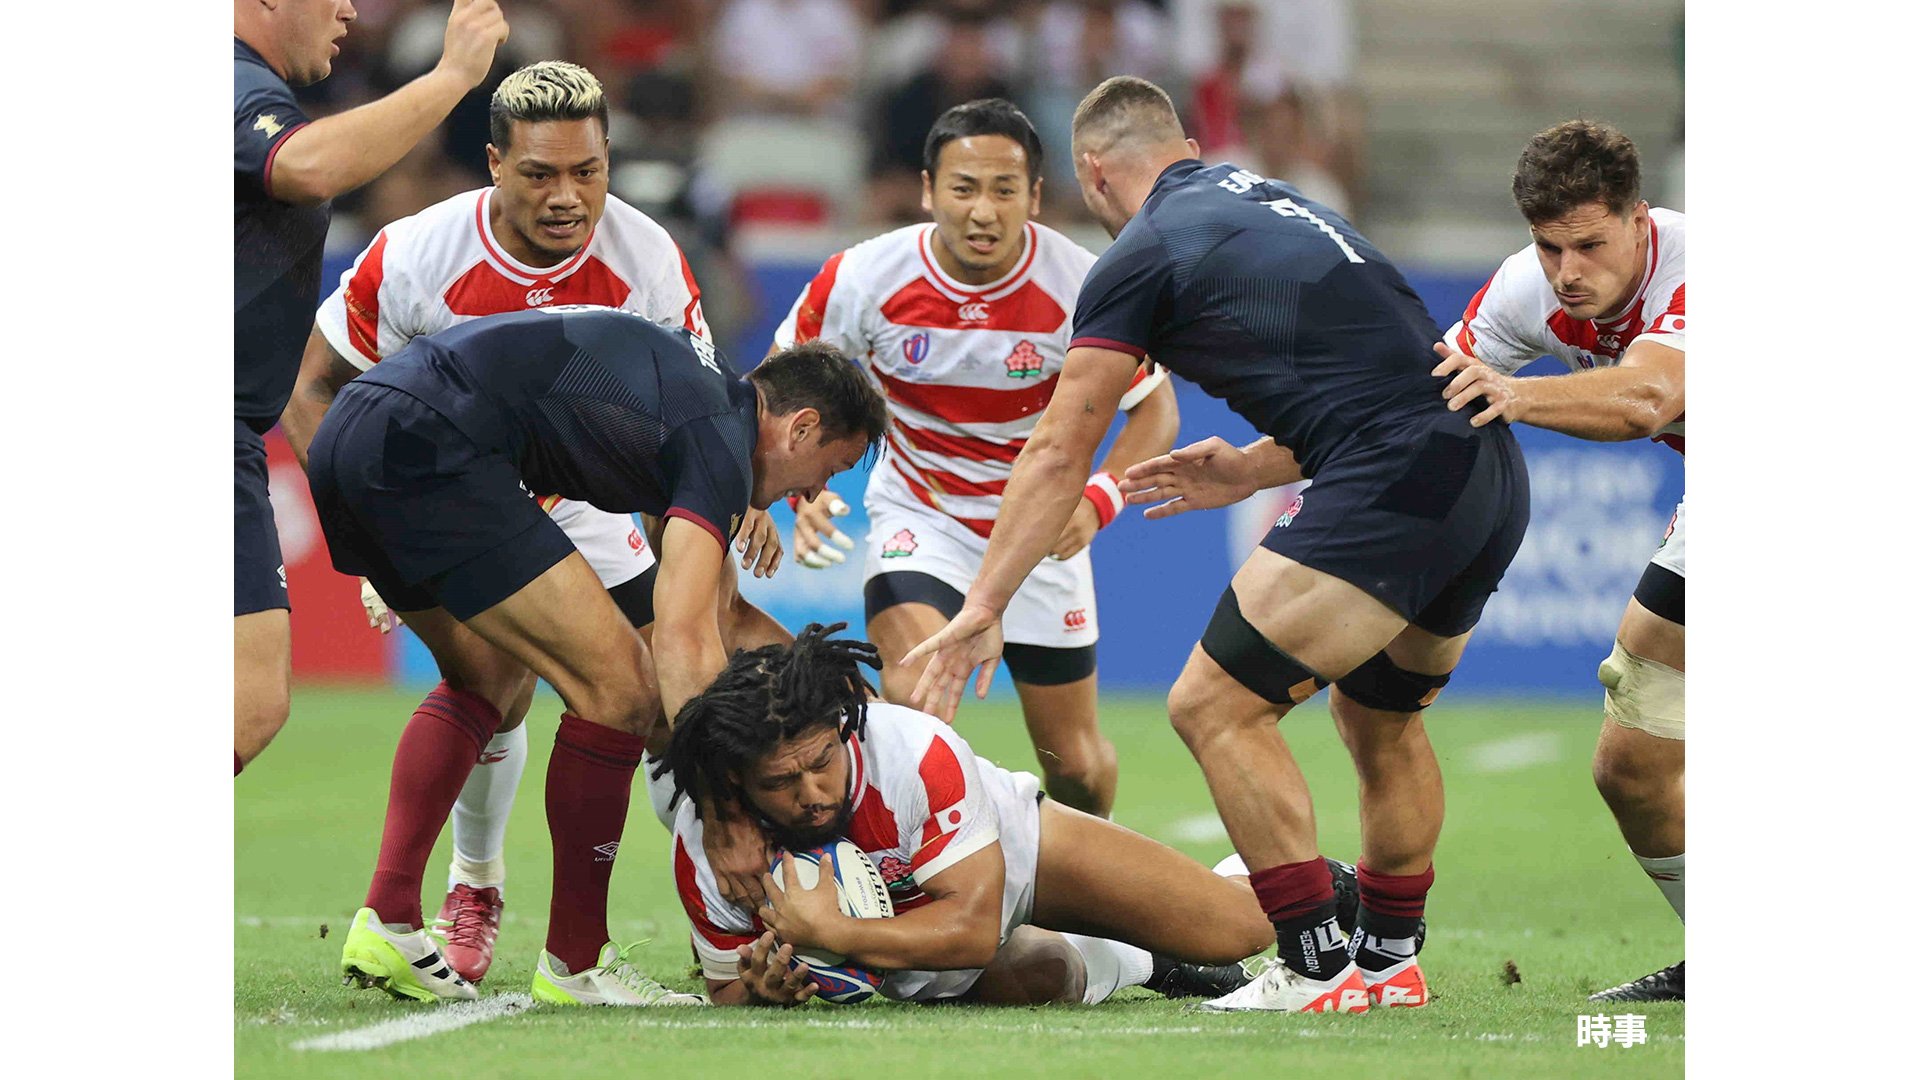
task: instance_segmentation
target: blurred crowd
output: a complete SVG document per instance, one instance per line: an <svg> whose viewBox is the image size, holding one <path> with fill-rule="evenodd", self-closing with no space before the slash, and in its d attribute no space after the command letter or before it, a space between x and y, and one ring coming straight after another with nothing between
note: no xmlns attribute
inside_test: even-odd
<svg viewBox="0 0 1920 1080"><path fill-rule="evenodd" d="M1071 112L1084 93L1110 74L1138 74L1169 89L1206 156L1287 178L1323 202L1354 211L1363 167L1357 97L1352 91L1353 33L1347 0L508 0L511 35L489 79L402 165L337 207L336 243L357 246L382 224L485 181L486 100L501 76L528 62L559 57L585 64L601 78L614 110L612 191L667 224L697 262L721 257L738 229L883 228L920 219L921 142L940 111L969 99L1004 95L1036 123L1046 151L1042 220L1071 223L1085 219L1067 150ZM356 0L358 15L329 80L301 92L316 115L367 101L430 69L440 54L447 0Z"/></svg>

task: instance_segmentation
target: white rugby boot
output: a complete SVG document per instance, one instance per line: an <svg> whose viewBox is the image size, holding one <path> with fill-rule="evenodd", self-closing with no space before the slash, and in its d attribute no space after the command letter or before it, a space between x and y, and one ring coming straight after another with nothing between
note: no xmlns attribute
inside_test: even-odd
<svg viewBox="0 0 1920 1080"><path fill-rule="evenodd" d="M429 1002L440 1000L475 1000L479 991L447 963L431 933L423 929L398 934L386 928L371 907L358 909L344 942L341 966L344 984L380 988L394 997Z"/></svg>
<svg viewBox="0 0 1920 1080"><path fill-rule="evenodd" d="M622 949L609 941L600 950L597 966L572 975L558 975L552 954L542 950L532 983L532 995L535 1001L558 1005L602 1005L636 1007L665 1006L705 1006L711 1003L703 996L674 991L643 974L627 958L637 944Z"/></svg>
<svg viewBox="0 0 1920 1080"><path fill-rule="evenodd" d="M1190 1006L1205 1011L1267 1011L1321 1013L1327 1012L1364 1013L1369 1009L1368 993L1359 969L1351 962L1328 980L1315 980L1297 972L1275 958L1269 962L1257 978L1230 994Z"/></svg>

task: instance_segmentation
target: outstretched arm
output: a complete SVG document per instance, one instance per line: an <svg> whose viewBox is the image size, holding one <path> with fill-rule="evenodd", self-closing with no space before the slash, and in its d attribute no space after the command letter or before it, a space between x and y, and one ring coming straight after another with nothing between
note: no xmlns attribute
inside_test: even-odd
<svg viewBox="0 0 1920 1080"><path fill-rule="evenodd" d="M1301 468L1291 452L1268 436L1238 449L1217 435L1132 467L1119 485L1130 504L1158 503L1145 511L1147 519L1161 519L1194 510L1218 508L1243 500L1258 491L1302 480Z"/></svg>
<svg viewBox="0 0 1920 1080"><path fill-rule="evenodd" d="M1453 376L1443 391L1451 410L1457 411L1479 400L1483 405L1470 419L1475 427L1503 418L1594 441L1626 441L1651 437L1685 413L1684 351L1645 338L1630 345L1617 365L1563 375L1527 377L1505 375L1439 342L1434 348L1441 361L1433 370L1434 376Z"/></svg>
<svg viewBox="0 0 1920 1080"><path fill-rule="evenodd" d="M1125 415L1121 428L1094 478L1087 485L1080 503L1051 553L1053 558L1063 560L1072 557L1089 544L1097 532L1111 522L1123 506L1110 502L1115 481L1137 463L1168 453L1177 437L1179 424L1178 406L1170 380L1163 379Z"/></svg>

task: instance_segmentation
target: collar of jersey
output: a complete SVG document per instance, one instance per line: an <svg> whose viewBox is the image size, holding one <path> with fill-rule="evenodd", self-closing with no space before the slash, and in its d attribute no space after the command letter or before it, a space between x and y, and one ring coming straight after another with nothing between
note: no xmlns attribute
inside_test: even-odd
<svg viewBox="0 0 1920 1080"><path fill-rule="evenodd" d="M1610 320L1602 321L1596 320L1596 327L1606 330L1612 330L1629 322L1638 312L1644 301L1658 265L1659 240L1657 223L1651 218L1651 211L1649 216L1650 234L1649 250L1641 280L1631 300L1623 306L1618 316Z"/></svg>
<svg viewBox="0 0 1920 1080"><path fill-rule="evenodd" d="M973 301L992 301L1008 296L1022 285L1035 260L1038 244L1037 228L1031 221L1024 226L1026 233L1026 247L1022 257L1011 271L994 281L977 287L954 280L940 267L931 250L935 227L931 224L924 225L917 240L918 250L927 272L927 280L950 299L961 303Z"/></svg>
<svg viewBox="0 0 1920 1080"><path fill-rule="evenodd" d="M551 267L532 267L515 259L496 243L490 228L490 202L496 188L486 187L477 201L475 224L488 262L510 279L522 285L532 285L541 281L556 282L565 278L584 264L591 250L597 231L597 226L576 253L561 263Z"/></svg>

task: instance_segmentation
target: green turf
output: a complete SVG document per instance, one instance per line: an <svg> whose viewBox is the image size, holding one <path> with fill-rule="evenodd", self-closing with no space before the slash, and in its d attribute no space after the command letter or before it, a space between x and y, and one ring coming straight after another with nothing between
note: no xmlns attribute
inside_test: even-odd
<svg viewBox="0 0 1920 1080"><path fill-rule="evenodd" d="M1448 813L1428 915L1433 929L1422 959L1436 997L1430 1008L1347 1016L1197 1015L1136 989L1101 1007L923 1008L881 1002L838 1008L818 1002L800 1010L572 1011L538 1008L461 1030L365 1051L300 1050L296 1043L434 1010L338 985L339 944L372 868L397 730L418 697L403 693L301 688L287 730L236 784L235 1064L239 1077L383 1076L410 1079L548 1076L741 1076L749 1069L802 1078L869 1068L927 1078L951 1076L1203 1077L1241 1072L1431 1077L1654 1077L1682 1073L1685 1011L1676 1005L1607 1008L1644 1013L1649 1042L1629 1048L1575 1047L1576 1016L1592 1011L1585 993L1673 962L1683 946L1680 926L1625 850L1586 773L1596 719L1591 707L1442 699L1428 720L1448 781ZM1108 699L1102 719L1121 756L1118 820L1212 862L1230 849L1222 834L1206 832L1211 809L1200 774L1152 700ZM532 713L533 754L509 836L509 904L487 993L526 993L544 928L549 876L540 784L558 702L544 697ZM613 931L622 941L653 937L643 954L652 973L693 989L685 931L665 859L666 839L641 800L631 819L613 881ZM1354 776L1321 705L1309 705L1284 724L1317 799L1323 850L1348 856L1358 848ZM1017 713L1010 705L971 704L959 727L980 753L1015 768L1034 767ZM444 836L428 871L428 911L437 906L449 846Z"/></svg>

